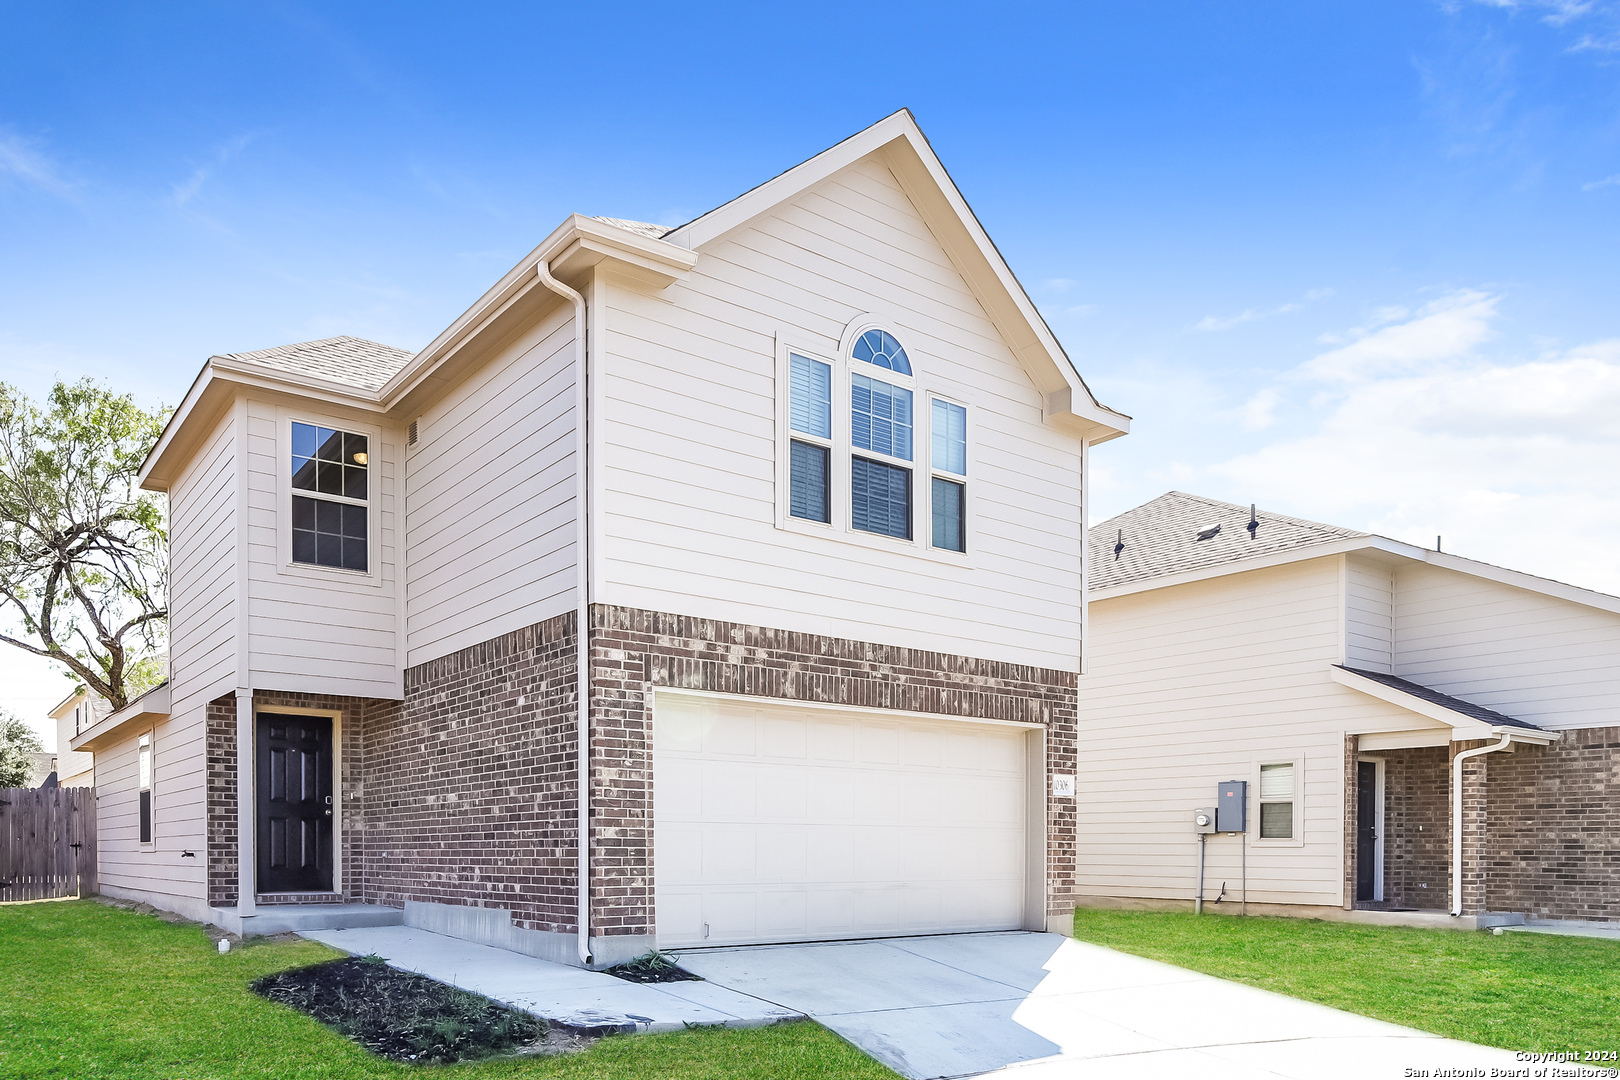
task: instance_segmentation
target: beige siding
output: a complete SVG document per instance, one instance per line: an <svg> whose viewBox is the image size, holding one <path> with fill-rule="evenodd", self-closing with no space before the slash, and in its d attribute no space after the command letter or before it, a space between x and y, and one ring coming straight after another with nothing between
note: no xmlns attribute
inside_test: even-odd
<svg viewBox="0 0 1620 1080"><path fill-rule="evenodd" d="M407 452L406 563L407 664L412 666L571 610L574 603L574 363L572 309L562 305L523 334L483 367L434 403L419 419L419 443Z"/></svg>
<svg viewBox="0 0 1620 1080"><path fill-rule="evenodd" d="M1214 805L1219 782L1247 779L1251 786L1248 898L1257 902L1342 905L1344 735L1410 726L1401 711L1331 682L1328 672L1340 651L1340 560L1329 557L1091 603L1088 671L1079 685L1080 727L1077 767L1078 853L1077 892L1088 895L1190 899L1195 893L1198 844L1191 820L1195 807ZM1256 791L1260 764L1298 761L1296 842L1259 841ZM1233 901L1239 896L1242 848L1236 836L1212 836L1208 841L1207 897L1214 897L1224 882Z"/></svg>
<svg viewBox="0 0 1620 1080"><path fill-rule="evenodd" d="M138 843L138 730L127 741L96 755L98 873L104 886L202 902L206 896L206 857L204 726L199 717L176 716L152 729L153 740L153 845L145 849Z"/></svg>
<svg viewBox="0 0 1620 1080"><path fill-rule="evenodd" d="M1395 576L1396 673L1410 680L1547 728L1620 725L1620 615L1426 564L1404 565Z"/></svg>
<svg viewBox="0 0 1620 1080"><path fill-rule="evenodd" d="M372 419L310 406L287 410L267 400L247 401L248 572L251 634L249 660L253 688L377 697L399 697L401 692L397 643L397 521L399 458L403 445L399 432ZM378 533L371 575L290 564L291 490L286 478L290 471L290 423L294 419L371 434L368 527Z"/></svg>
<svg viewBox="0 0 1620 1080"><path fill-rule="evenodd" d="M1353 556L1346 556L1346 663L1352 667L1386 673L1393 673L1393 574L1390 568Z"/></svg>
<svg viewBox="0 0 1620 1080"><path fill-rule="evenodd" d="M600 513L596 565L597 599L618 604L1073 670L1078 669L1080 584L1080 447L1042 421L1041 398L887 168L868 158L704 248L692 276L655 294L600 282ZM775 527L777 335L834 359L848 321L868 311L889 316L917 371L919 414L926 389L966 398L971 410L973 531L969 564ZM915 498L927 499L927 446L918 441Z"/></svg>

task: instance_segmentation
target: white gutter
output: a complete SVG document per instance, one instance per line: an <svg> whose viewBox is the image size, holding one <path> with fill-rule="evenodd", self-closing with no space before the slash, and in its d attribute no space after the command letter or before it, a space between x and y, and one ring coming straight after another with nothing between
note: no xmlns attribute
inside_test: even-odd
<svg viewBox="0 0 1620 1080"><path fill-rule="evenodd" d="M581 294L552 277L547 260L541 258L536 265L539 282L548 289L573 303L575 314L575 390L576 426L575 452L576 552L576 724L578 751L578 771L577 872L578 876L577 947L579 960L587 967L591 965L589 909L590 744L589 731L588 521L587 516L588 484L587 402L588 352L586 319L587 305Z"/></svg>
<svg viewBox="0 0 1620 1080"><path fill-rule="evenodd" d="M1497 743L1458 752L1453 759L1452 794L1452 890L1451 915L1458 916L1462 915L1463 825L1463 796L1462 792L1463 764L1467 759L1506 749L1514 739L1511 734L1503 733Z"/></svg>

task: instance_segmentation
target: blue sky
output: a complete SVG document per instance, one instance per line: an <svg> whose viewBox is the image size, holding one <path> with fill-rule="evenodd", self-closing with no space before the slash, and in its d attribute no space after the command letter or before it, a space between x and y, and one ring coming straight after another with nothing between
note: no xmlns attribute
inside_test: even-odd
<svg viewBox="0 0 1620 1080"><path fill-rule="evenodd" d="M1105 518L1173 487L1397 536L1601 589L1620 591L1614 539L1620 522L1620 5L1614 0L1262 3L768 5L10 4L0 52L0 376L38 394L57 376L94 375L151 403L178 401L206 355L347 333L418 349L572 210L679 224L903 106L910 109L1101 400L1137 417L1135 433L1098 451L1093 516ZM64 684L0 656L0 703L35 714Z"/></svg>

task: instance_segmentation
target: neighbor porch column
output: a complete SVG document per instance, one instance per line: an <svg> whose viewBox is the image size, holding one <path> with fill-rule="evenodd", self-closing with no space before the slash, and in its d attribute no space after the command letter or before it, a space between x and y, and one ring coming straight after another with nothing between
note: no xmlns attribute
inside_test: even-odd
<svg viewBox="0 0 1620 1080"><path fill-rule="evenodd" d="M256 775L253 699L252 690L239 688L235 692L236 714L237 798L237 819L238 915L242 917L252 916L256 909L256 822L254 810L254 787Z"/></svg>

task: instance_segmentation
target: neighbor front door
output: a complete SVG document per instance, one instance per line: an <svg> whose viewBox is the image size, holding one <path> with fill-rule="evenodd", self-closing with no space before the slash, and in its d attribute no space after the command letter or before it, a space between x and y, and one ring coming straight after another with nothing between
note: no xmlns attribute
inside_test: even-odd
<svg viewBox="0 0 1620 1080"><path fill-rule="evenodd" d="M257 765L257 891L263 893L332 891L333 883L332 721L330 717L261 713L257 717L256 761Z"/></svg>
<svg viewBox="0 0 1620 1080"><path fill-rule="evenodd" d="M1381 825L1377 794L1377 763L1372 761L1357 761L1356 892L1356 901L1372 901L1378 898L1376 873L1377 867L1377 843Z"/></svg>

